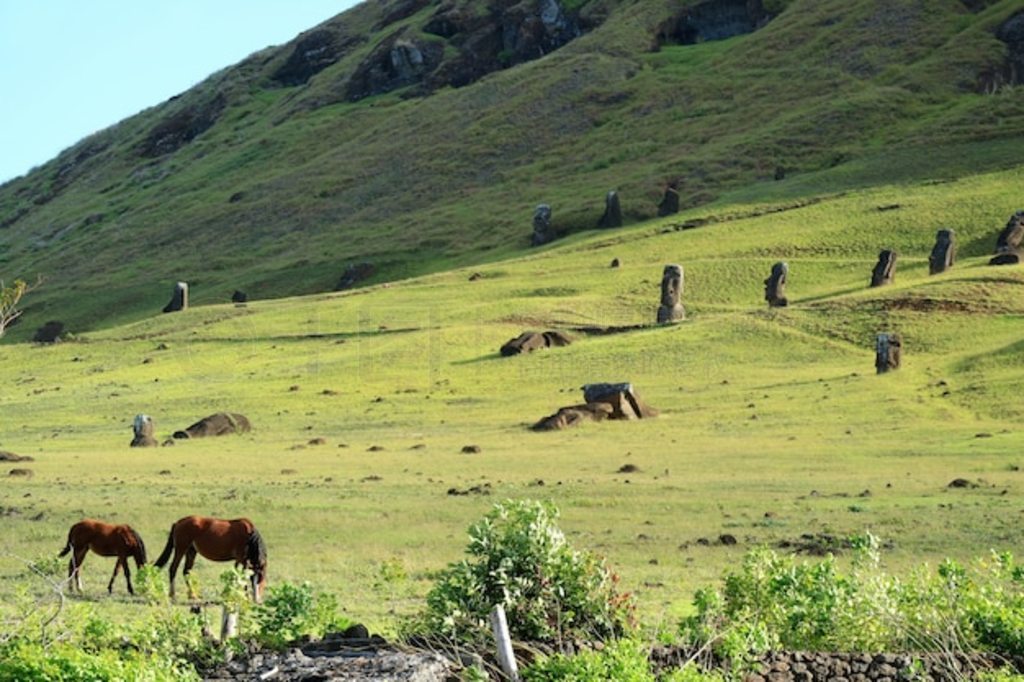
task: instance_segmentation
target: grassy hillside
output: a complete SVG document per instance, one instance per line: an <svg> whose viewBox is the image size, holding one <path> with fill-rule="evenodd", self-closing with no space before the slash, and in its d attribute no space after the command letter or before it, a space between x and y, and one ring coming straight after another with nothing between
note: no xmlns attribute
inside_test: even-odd
<svg viewBox="0 0 1024 682"><path fill-rule="evenodd" d="M613 232L581 234L524 257L343 293L196 308L180 314L159 315L52 346L0 346L1 449L35 457L31 478L0 477L1 540L9 553L0 556L0 594L11 596L33 581L20 558L56 555L70 524L85 515L133 523L156 553L171 522L188 513L252 517L267 538L271 580L309 581L337 593L349 614L384 629L419 607L433 572L461 556L465 528L498 499L532 497L556 501L574 543L604 554L640 600L642 621L665 625L686 608L692 589L709 582L748 548L871 531L891 545L884 558L892 570L949 556L962 559L1021 546L1021 391L1024 387L1024 270L985 265L999 230L1019 202L1020 168L941 182L890 184L828 196L816 202L725 203ZM496 349L525 328L650 324L655 317L661 268L667 261L685 266L687 320L682 324L579 339L572 346L503 359ZM662 416L634 423L607 422L556 433L532 433L527 426L560 406L577 403L583 382L630 380ZM160 439L217 410L242 411L256 426L250 435L130 450L131 418L140 411L153 415ZM927 275L927 256L939 224L958 231L961 261L946 275ZM882 329L904 335L904 368L888 375L874 375L873 337ZM790 263L789 308L769 311L762 301L762 280L778 258ZM879 249L894 248L901 254L894 286L866 288ZM111 562L90 557L85 568L88 593L100 594ZM195 574L209 595L223 567L199 560ZM104 608L138 609L120 596ZM735 535L736 546L719 545L721 534ZM947 488L958 477L977 487ZM699 229L675 229L703 219Z"/></svg>
<svg viewBox="0 0 1024 682"><path fill-rule="evenodd" d="M717 211L743 203L804 200L886 183L952 179L1018 165L1024 106L1020 87L998 87L1009 60L1007 44L995 37L1000 27L1024 6L1019 0L964 4L958 0L800 0L766 3L774 17L754 33L691 45L658 44L664 25L696 2L595 0L563 3L583 27L580 37L532 62L501 54L509 66L459 88L429 82L459 59L459 33L446 41L435 26L440 2L367 2L284 45L259 52L171 100L92 136L30 173L0 187L0 276L46 279L8 338L24 341L46 320L61 319L75 333L142 319L164 306L174 280L189 280L195 303L224 302L237 287L260 299L332 290L347 265L368 260L378 268L371 284L525 255L534 205L552 204L555 228L572 234L596 225L606 190L618 189L630 223L652 218L667 182L678 181L683 205ZM443 59L439 70L421 82L387 81L388 92L359 97L355 85L397 39ZM301 60L324 49L337 58L302 81ZM455 9L476 16L486 5L459 1Z"/></svg>

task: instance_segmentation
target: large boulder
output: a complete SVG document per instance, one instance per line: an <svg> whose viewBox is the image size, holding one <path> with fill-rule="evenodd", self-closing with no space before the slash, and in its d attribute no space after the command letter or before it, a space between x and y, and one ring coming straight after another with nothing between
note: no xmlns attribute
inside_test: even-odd
<svg viewBox="0 0 1024 682"><path fill-rule="evenodd" d="M200 420L182 431L178 431L173 434L173 438L180 439L219 436L245 433L251 431L251 424L248 418L241 414L235 413L226 413L222 412L211 415Z"/></svg>

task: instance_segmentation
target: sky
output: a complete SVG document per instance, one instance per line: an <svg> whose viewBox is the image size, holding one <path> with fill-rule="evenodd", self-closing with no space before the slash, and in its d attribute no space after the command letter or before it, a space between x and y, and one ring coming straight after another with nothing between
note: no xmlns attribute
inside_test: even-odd
<svg viewBox="0 0 1024 682"><path fill-rule="evenodd" d="M83 138L190 88L211 74L267 46L285 43L300 33L356 4L356 0L0 0L0 183L29 172Z"/></svg>

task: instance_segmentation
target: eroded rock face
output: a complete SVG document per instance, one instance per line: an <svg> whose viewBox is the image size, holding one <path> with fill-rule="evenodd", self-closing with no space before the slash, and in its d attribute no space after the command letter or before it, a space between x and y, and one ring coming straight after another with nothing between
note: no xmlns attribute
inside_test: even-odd
<svg viewBox="0 0 1024 682"><path fill-rule="evenodd" d="M324 28L315 30L299 38L287 60L271 76L271 80L285 86L292 86L304 84L316 74L332 65L344 56L351 47L360 41L344 38L332 30Z"/></svg>
<svg viewBox="0 0 1024 682"><path fill-rule="evenodd" d="M771 19L771 15L764 9L761 0L707 0L686 8L663 23L656 34L657 46L668 44L686 45L715 40L720 40L752 32L763 26Z"/></svg>
<svg viewBox="0 0 1024 682"><path fill-rule="evenodd" d="M889 250L884 250L879 253L878 261L873 269L870 287L878 287L891 284L894 280L896 261L896 252Z"/></svg>
<svg viewBox="0 0 1024 682"><path fill-rule="evenodd" d="M357 68L346 87L346 100L355 101L374 95L381 94L406 86L421 82L440 64L444 51L444 44L439 41L429 41L409 37L401 31L390 36L380 43Z"/></svg>
<svg viewBox="0 0 1024 682"><path fill-rule="evenodd" d="M186 145L214 125L226 106L226 98L220 93L203 102L183 108L156 125L141 144L140 153L143 157L152 158L171 153Z"/></svg>

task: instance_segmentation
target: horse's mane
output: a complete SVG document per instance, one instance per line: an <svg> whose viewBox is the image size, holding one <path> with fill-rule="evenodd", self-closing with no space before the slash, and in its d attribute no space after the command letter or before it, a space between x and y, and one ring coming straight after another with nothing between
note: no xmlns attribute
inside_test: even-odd
<svg viewBox="0 0 1024 682"><path fill-rule="evenodd" d="M147 559L145 546L143 541L140 535L134 529L129 527L129 530L133 537L140 551L141 555L141 561L143 564L147 563Z"/></svg>
<svg viewBox="0 0 1024 682"><path fill-rule="evenodd" d="M266 545L259 531L253 528L247 542L246 551L247 559L251 567L255 570L265 566L267 559L267 550Z"/></svg>

